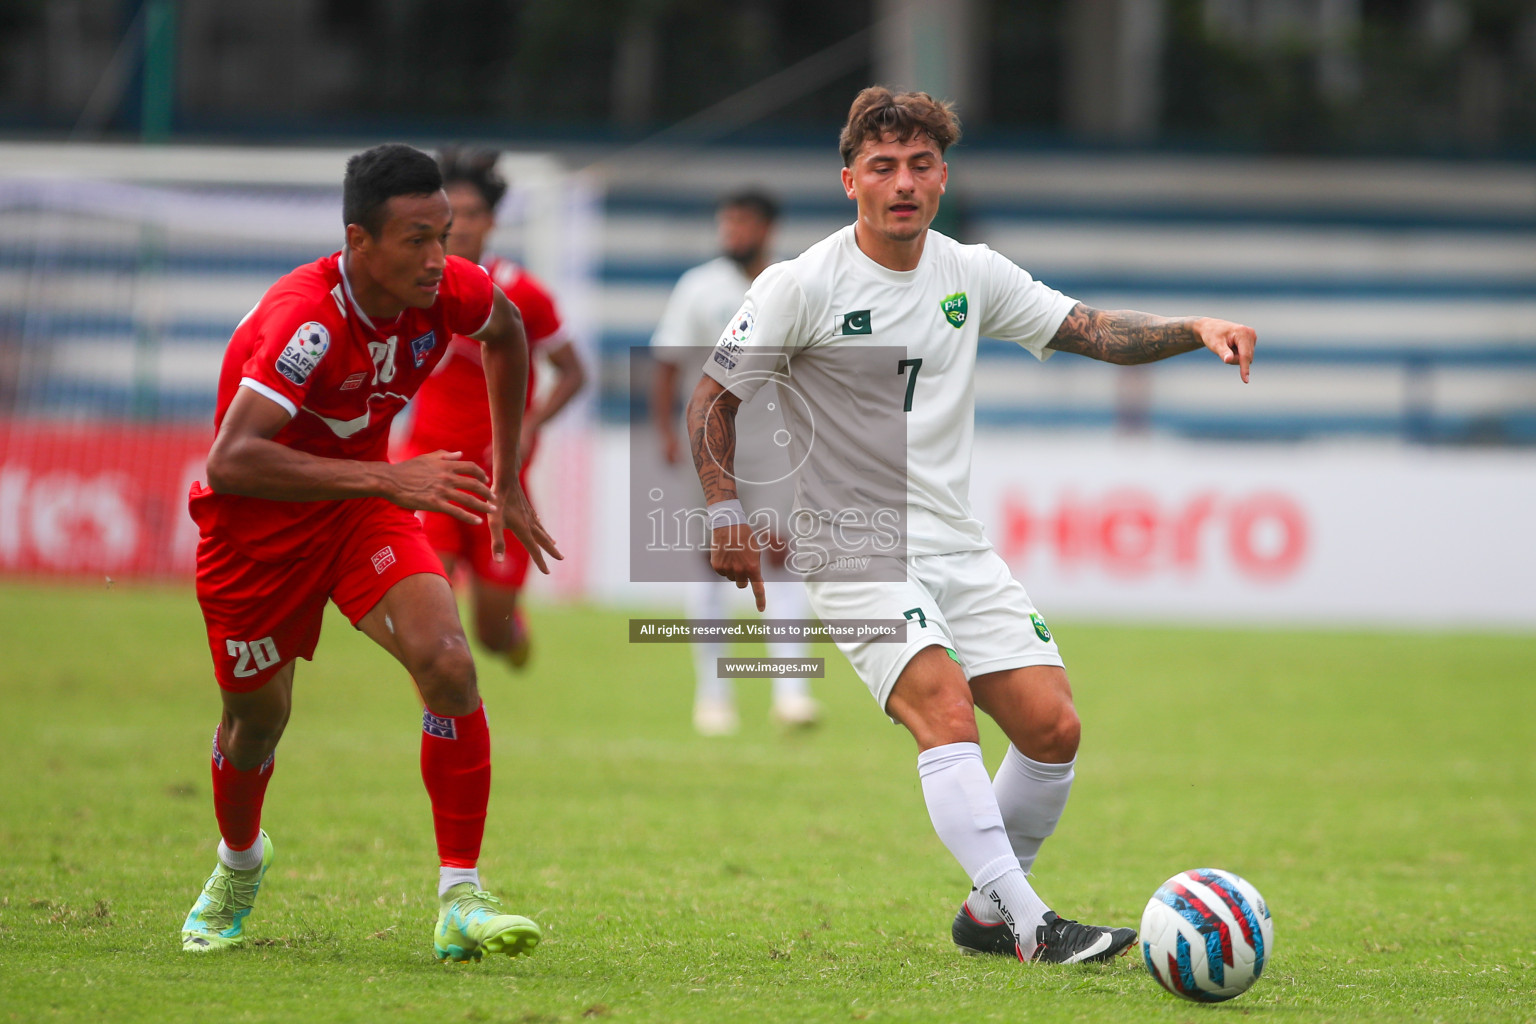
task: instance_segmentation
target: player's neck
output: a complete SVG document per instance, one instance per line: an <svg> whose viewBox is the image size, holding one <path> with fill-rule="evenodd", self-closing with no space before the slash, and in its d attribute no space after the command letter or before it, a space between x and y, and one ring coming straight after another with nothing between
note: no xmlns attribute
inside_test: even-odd
<svg viewBox="0 0 1536 1024"><path fill-rule="evenodd" d="M855 242L860 251L876 263L890 270L904 272L916 269L921 261L927 234L926 230L921 231L915 238L906 240L892 239L866 227L863 223L855 223Z"/></svg>
<svg viewBox="0 0 1536 1024"><path fill-rule="evenodd" d="M407 306L393 297L368 275L357 270L345 252L341 261L341 271L346 279L351 298L362 313L376 325L387 323L400 315Z"/></svg>

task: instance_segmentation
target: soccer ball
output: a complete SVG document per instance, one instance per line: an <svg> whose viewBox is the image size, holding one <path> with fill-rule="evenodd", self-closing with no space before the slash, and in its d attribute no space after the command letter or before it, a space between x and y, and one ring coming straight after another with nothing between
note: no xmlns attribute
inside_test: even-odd
<svg viewBox="0 0 1536 1024"><path fill-rule="evenodd" d="M1223 870L1202 868L1182 872L1167 880L1151 897L1140 920L1140 935L1144 962L1150 974L1168 991L1194 1001L1217 1003L1244 993L1261 975L1273 947L1273 925L1267 904L1255 887L1239 876Z"/></svg>

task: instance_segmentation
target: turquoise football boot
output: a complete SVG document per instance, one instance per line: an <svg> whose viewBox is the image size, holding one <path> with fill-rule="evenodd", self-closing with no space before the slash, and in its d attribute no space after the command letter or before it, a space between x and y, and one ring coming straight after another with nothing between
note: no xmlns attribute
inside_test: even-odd
<svg viewBox="0 0 1536 1024"><path fill-rule="evenodd" d="M434 935L434 947L438 959L460 962L470 960L479 961L485 953L503 953L511 957L532 952L541 939L541 931L535 923L524 917L502 913L498 900L488 892L475 889L471 883L463 882L450 888L441 899L440 911Z"/></svg>
<svg viewBox="0 0 1536 1024"><path fill-rule="evenodd" d="M181 932L184 951L199 952L237 948L244 943L243 924L253 907L256 896L273 859L274 846L264 829L260 834L263 845L262 859L259 868L243 871L232 870L220 861L205 883L202 892L188 915Z"/></svg>

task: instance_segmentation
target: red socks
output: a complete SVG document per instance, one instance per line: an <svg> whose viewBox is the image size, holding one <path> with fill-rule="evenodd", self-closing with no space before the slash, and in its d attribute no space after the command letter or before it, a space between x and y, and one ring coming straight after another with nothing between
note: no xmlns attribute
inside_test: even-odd
<svg viewBox="0 0 1536 1024"><path fill-rule="evenodd" d="M483 705L471 714L459 717L439 716L424 710L420 769L432 806L440 863L447 868L475 868L482 844L491 780L490 741ZM220 750L220 730L216 728L211 761L214 806L222 838L229 849L237 851L250 848L258 838L263 798L275 764L272 756L255 770L239 771Z"/></svg>
<svg viewBox="0 0 1536 1024"><path fill-rule="evenodd" d="M478 859L483 836L491 781L490 741L483 704L470 714L458 717L439 716L424 709L421 754L422 776L431 802L440 861L443 866L454 868L474 868Z"/></svg>
<svg viewBox="0 0 1536 1024"><path fill-rule="evenodd" d="M270 756L255 770L241 771L228 761L220 747L221 726L216 728L211 758L212 784L215 812L222 838L228 849L238 851L248 849L255 843L259 835L261 812L265 791L274 767L274 756Z"/></svg>

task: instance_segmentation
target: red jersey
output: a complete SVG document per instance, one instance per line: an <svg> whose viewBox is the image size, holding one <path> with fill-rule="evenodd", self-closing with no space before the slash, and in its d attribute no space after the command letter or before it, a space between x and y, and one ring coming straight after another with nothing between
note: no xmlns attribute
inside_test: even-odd
<svg viewBox="0 0 1536 1024"><path fill-rule="evenodd" d="M442 362L419 389L405 446L408 451L416 454L437 450L462 451L465 458L481 462L489 472L489 448L492 440L489 401L480 343L462 335L453 336ZM525 409L533 404L536 388L534 352L538 346L559 335L562 326L553 299L543 285L514 262L494 257L484 269L522 314L529 352L529 376Z"/></svg>
<svg viewBox="0 0 1536 1024"><path fill-rule="evenodd" d="M421 386L446 353L448 338L480 331L490 322L494 289L485 271L468 261L448 256L436 302L427 309L408 308L387 322L375 323L357 306L337 253L292 271L274 284L234 331L221 368L215 422L216 430L240 386L248 387L284 407L293 417L272 440L318 457L385 462L391 420ZM343 501L280 501L216 493L198 483L193 486L189 508L204 535L218 536L249 557L265 562L300 558L327 544L327 526Z"/></svg>

